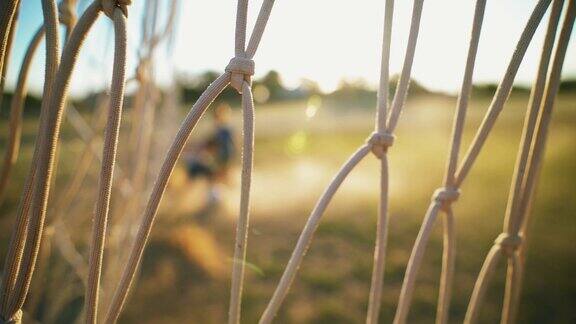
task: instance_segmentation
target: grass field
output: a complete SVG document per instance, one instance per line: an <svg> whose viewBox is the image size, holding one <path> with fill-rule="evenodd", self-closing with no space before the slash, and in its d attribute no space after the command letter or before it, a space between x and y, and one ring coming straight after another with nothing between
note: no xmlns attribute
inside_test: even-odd
<svg viewBox="0 0 576 324"><path fill-rule="evenodd" d="M370 107L339 107L314 100L256 106L256 144L251 215L243 312L243 323L256 323L280 277L306 219L324 188L343 162L366 138L372 130L374 110ZM239 194L239 167L232 170L228 185L223 186L224 202L202 222L195 219L203 199L202 184L188 184L181 164L174 174L160 211L138 280L121 321L127 323L223 323L226 317L235 220ZM277 323L362 323L365 315L371 272L376 219L379 176L377 159L370 155L348 178L325 215L292 289L277 318ZM529 233L530 237L519 323L576 323L576 282L573 276L576 266L576 95L564 94L558 97ZM391 188L389 237L381 323L389 323L393 316L407 261L432 192L441 185L449 142L455 99L441 96L410 98L396 133L396 143L390 151ZM451 312L452 322L461 323L479 269L494 239L500 233L527 99L526 95L512 95L480 157L462 188L462 194L455 206L457 237L456 274ZM441 258L441 227L439 222L432 236L417 283L414 302L409 319L409 323L430 323L435 313ZM1 208L1 248L4 255L10 226L32 152L36 119L28 117L24 126L24 144L7 200ZM83 145L65 124L55 192L76 167L76 154ZM482 323L496 323L499 318L505 272L502 264L498 269L481 314ZM470 109L464 145L469 143L489 103L489 98L473 99ZM76 233L81 254L86 255L86 233ZM91 207L86 201L84 211L74 215L89 220ZM198 128L199 135L209 129L210 121L202 121ZM86 188L84 200L95 199L92 188ZM233 119L239 133L240 119L236 112ZM0 136L0 147L4 147L6 137L4 130ZM175 133L175 129L162 129L165 137ZM77 300L69 309L80 309ZM2 119L1 130L7 129Z"/></svg>

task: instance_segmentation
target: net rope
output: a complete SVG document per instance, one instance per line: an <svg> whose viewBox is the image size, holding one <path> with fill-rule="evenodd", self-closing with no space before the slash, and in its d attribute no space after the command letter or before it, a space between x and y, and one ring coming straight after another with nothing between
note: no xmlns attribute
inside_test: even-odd
<svg viewBox="0 0 576 324"><path fill-rule="evenodd" d="M8 62L10 57L10 53L12 48L12 43L14 38L18 16L18 11L20 0L8 0L0 2L0 74L1 78L0 83L0 104L2 99L5 82L4 82L7 71Z"/></svg>
<svg viewBox="0 0 576 324"><path fill-rule="evenodd" d="M42 1L45 20L44 26L47 44L47 58L44 96L42 102L39 135L39 139L32 159L33 163L25 183L24 194L18 210L15 227L10 243L2 285L1 305L0 312L3 319L10 320L20 313L27 295L39 250L43 231L55 153L57 147L62 117L72 71L76 62L81 45L100 12L105 12L116 24L116 49L118 53L114 59L113 91L115 100L111 101L110 114L106 135L104 156L105 160L102 165L103 180L100 184L100 194L97 205L102 206L96 211L97 227L94 231L95 236L90 261L89 272L94 274L88 282L87 297L96 295L95 300L87 303L88 312L87 320L94 321L89 312L97 306L97 295L89 287L98 285L101 265L96 259L101 258L102 248L98 242L99 238L98 233L103 232L101 219L105 219L108 211L106 193L110 191L110 185L105 178L111 179L115 154L115 147L114 117L119 118L120 114L123 94L126 53L126 27L114 12L117 6L122 15L126 15L126 6L130 2L123 1L118 3L105 0L96 0L89 6L72 30L63 50L63 55L59 65L58 13L55 1L51 0ZM65 22L72 24L75 20L73 15L64 16ZM62 9L71 9L72 4L64 2Z"/></svg>
<svg viewBox="0 0 576 324"><path fill-rule="evenodd" d="M26 50L21 66L11 102L10 107L10 116L8 126L8 143L4 154L4 158L2 168L0 172L0 206L4 200L6 189L9 183L9 178L11 171L17 160L21 138L22 118L23 107L27 92L27 85L31 64L38 48L45 35L45 27L42 25L35 33ZM75 9L76 5L76 0L63 0L58 7L58 17L61 24L65 26L68 34L72 30L77 20Z"/></svg>
<svg viewBox="0 0 576 324"><path fill-rule="evenodd" d="M543 16L550 1L540 1L533 12L521 36L504 78L499 86L486 116L475 137L468 153L464 158L460 171L455 175L459 148L463 134L465 116L468 98L470 94L470 81L472 77L473 69L485 7L485 1L478 1L476 7L468 61L461 93L459 99L455 124L452 137L452 144L444 187L437 190L434 194L412 251L408 264L400 295L399 305L394 319L395 323L406 323L418 271L421 266L425 248L435 221L440 211L445 211L444 228L444 243L443 266L436 323L446 323L448 310L450 302L449 292L453 278L454 268L454 217L451 204L459 198L459 188L478 155L500 112L511 90L516 73L539 23Z"/></svg>
<svg viewBox="0 0 576 324"><path fill-rule="evenodd" d="M35 146L30 171L25 181L24 190L17 212L15 224L9 244L2 281L0 300L0 315L7 321L14 319L21 311L32 275L34 254L39 246L40 240L40 233L43 223L43 213L40 206L31 209L34 215L29 214L31 204L33 199L37 202L41 202L40 191L48 187L50 170L48 165L50 154L46 150L48 145L46 136L40 136ZM51 116L48 112L48 103L50 99L60 58L59 49L58 15L55 1L44 0L42 4L44 16L44 25L46 37L46 63L44 83L44 96L42 103L40 117L39 134L49 136L48 125ZM43 173L37 172L36 166L44 162ZM36 181L42 177L45 181ZM44 151L43 156L40 151Z"/></svg>
<svg viewBox="0 0 576 324"><path fill-rule="evenodd" d="M235 40L235 57L231 59L223 74L218 77L202 94L193 106L183 122L169 150L163 163L142 217L142 221L138 229L135 241L117 287L113 295L106 317L105 322L115 322L118 318L127 296L153 225L160 202L171 174L188 138L199 120L210 104L229 85L242 95L242 105L244 119L243 132L242 165L240 208L234 253L229 312L229 323L238 323L240 318L240 308L245 262L249 215L249 198L253 153L253 146L254 110L251 89L251 76L254 72L254 64L252 60L255 54L274 4L274 0L265 0L262 4L257 20L247 45L246 44L246 29L248 4L247 0L238 1Z"/></svg>
<svg viewBox="0 0 576 324"><path fill-rule="evenodd" d="M384 272L388 221L388 192L389 188L388 165L387 151L394 141L393 133L396 126L407 95L412 65L415 53L423 5L423 0L414 0L410 29L404 62L394 97L389 108L387 98L389 75L389 60L394 1L388 0L386 4L386 17L384 34L381 76L382 83L379 88L378 95L378 102L375 132L369 136L365 144L358 149L341 168L322 195L315 206L300 236L277 287L260 320L260 324L271 323L287 294L304 256L310 245L321 218L333 197L350 172L371 152L380 160L381 171L380 202L378 217L377 233L373 271L370 291L367 321L371 323L377 323L380 310L382 284Z"/></svg>
<svg viewBox="0 0 576 324"><path fill-rule="evenodd" d="M87 146L82 156L100 158L101 165L88 266L81 276L85 277L85 314L87 323L113 323L117 321L132 285L171 174L187 141L203 114L224 89L230 86L240 94L243 120L242 165L239 215L236 226L228 320L230 324L240 323L242 295L249 222L254 143L254 108L251 83L255 70L254 57L270 16L275 0L264 0L247 43L248 0L237 0L234 55L221 75L207 87L186 116L168 151L152 189L127 260L103 318L98 318L99 294L111 192L114 182L131 184L124 174L114 181L116 155L126 79L127 37L126 19L131 0L94 0L78 20L75 13L76 0L63 0L58 7L54 0L42 0L44 24L35 34L26 52L11 105L8 145L0 178L0 203L18 153L26 85L32 59L42 38L46 38L46 69L38 138L18 209L6 259L0 294L0 323L21 323L22 311L34 272L42 238L56 151L71 76L84 40L101 12L112 20L115 34L112 80L102 155L92 152L96 136L73 109L68 114ZM475 323L497 264L503 259L509 261L501 321L510 324L516 320L523 272L527 221L544 154L547 135L564 62L576 14L576 0L568 0L557 41L556 36L565 0L538 0L520 36L501 82L467 152L459 163L459 155L486 4L486 0L477 0L462 83L457 101L444 182L434 193L412 250L404 278L394 320L398 324L407 322L417 276L432 229L439 215L443 214L443 253L436 323L448 323L454 273L455 237L453 204L460 198L460 188L478 157L511 91L517 72L538 27L551 3L550 15L534 84L531 92L506 211L503 232L497 237L482 266L472 294L464 322ZM378 323L381 305L388 235L388 210L389 180L388 152L395 140L394 133L406 101L419 32L424 0L414 0L404 61L395 94L389 104L389 67L394 10L394 0L386 0L380 76L374 131L341 167L318 200L304 227L278 284L259 322L263 324L271 323L288 293L323 215L333 197L352 170L371 153L380 161L380 190L373 267L366 319L366 323ZM0 72L5 74L16 23L19 0L6 0L0 6ZM167 23L164 29L155 34L153 29L143 28L143 39L149 42L150 51L171 32L172 24ZM85 172L80 172L80 176L71 180L68 190L58 204L65 205L78 190ZM143 53L136 79L146 84L148 58ZM61 58L58 26L61 22L66 28L67 35ZM173 18L175 10L173 5L169 20Z"/></svg>

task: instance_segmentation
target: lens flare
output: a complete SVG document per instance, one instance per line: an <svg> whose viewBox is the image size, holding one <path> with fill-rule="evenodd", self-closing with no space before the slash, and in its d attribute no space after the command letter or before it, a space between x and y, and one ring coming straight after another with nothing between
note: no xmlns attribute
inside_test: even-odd
<svg viewBox="0 0 576 324"><path fill-rule="evenodd" d="M305 150L307 146L308 142L308 138L307 134L303 131L299 131L290 136L286 144L286 152L290 155L297 155L302 154Z"/></svg>
<svg viewBox="0 0 576 324"><path fill-rule="evenodd" d="M322 105L322 101L321 97L317 95L314 95L309 98L305 111L305 113L308 121L315 117L318 110L321 106Z"/></svg>

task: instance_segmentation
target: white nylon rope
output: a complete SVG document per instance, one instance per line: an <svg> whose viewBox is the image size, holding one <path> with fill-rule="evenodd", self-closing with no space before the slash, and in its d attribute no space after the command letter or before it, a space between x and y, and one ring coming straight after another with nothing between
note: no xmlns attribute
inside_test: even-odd
<svg viewBox="0 0 576 324"><path fill-rule="evenodd" d="M525 218L527 217L520 204L524 204L528 202L523 200L524 196L532 190L524 186L525 182L530 179L534 179L536 175L530 175L526 173L528 165L534 163L528 159L530 155L532 160L535 157L530 152L533 136L537 133L536 126L539 110L542 103L549 66L551 56L561 11L563 6L564 0L554 0L552 6L551 13L543 46L536 79L533 86L528 107L529 109L525 119L524 127L513 178L513 184L511 185L505 223L509 232L519 232L522 224L526 222ZM507 275L507 280L502 317L502 323L512 323L516 322L516 315L519 299L523 261L522 255L520 254L520 262L515 263Z"/></svg>
<svg viewBox="0 0 576 324"><path fill-rule="evenodd" d="M4 162L2 170L0 174L0 205L2 202L2 193L7 185L12 167L16 161L19 149L21 135L22 113L24 101L27 90L27 80L31 63L40 42L45 33L45 27L41 26L34 36L26 52L24 60L19 75L11 105L10 116L8 146L4 158ZM70 31L73 27L76 21L75 8L76 0L63 0L58 7L59 17L60 22L66 26L66 30ZM30 204L32 189L32 184L35 180L35 169L32 169L30 174L26 181L21 206L24 207L23 212L19 211L19 215L27 215ZM45 106L48 100L48 94L43 99L40 120L40 129L45 122L46 109ZM16 239L13 247L9 248L13 251L21 251L22 246L26 242L20 242ZM38 161L38 146L35 146L35 153L31 165L37 165ZM48 80L44 86L44 92L49 94L51 85L53 81ZM7 283L6 288L11 285L15 279L12 272L9 279L12 283ZM47 51L52 51L48 46Z"/></svg>
<svg viewBox="0 0 576 324"><path fill-rule="evenodd" d="M502 257L506 257L510 261L508 267L508 276L505 299L502 315L502 323L508 323L515 319L515 308L519 298L519 290L522 268L519 249L523 243L521 234L519 232L526 217L526 212L528 201L519 206L521 213L511 214L505 223L504 233L499 236L489 253L481 270L473 292L466 316L465 323L475 323L477 319L479 310L483 302L487 286L493 276L494 268ZM561 72L576 15L576 4L574 0L570 0L564 19L554 55L552 66L546 83L544 99L540 105L536 124L533 130L530 152L525 158L530 160L522 163L528 164L528 171L522 180L516 178L515 181L524 181L524 196L528 197L532 195L537 178L537 173L540 167L544 151L546 138L553 108L554 101L559 87ZM516 228L511 228L508 223L521 224ZM557 4L557 12L561 10L561 4ZM542 49L544 53L548 49ZM546 70L538 72L546 73ZM519 157L523 157L522 152ZM543 58L547 55L542 54ZM517 219L512 220L513 216Z"/></svg>
<svg viewBox="0 0 576 324"><path fill-rule="evenodd" d="M130 256L123 271L121 279L116 289L106 316L105 323L113 323L117 320L124 303L144 250L146 241L150 233L159 204L172 171L189 135L209 104L216 98L219 93L225 89L229 82L229 74L222 75L211 84L200 97L194 105L184 121L174 141L167 154L155 184L142 219L134 245L131 250Z"/></svg>
<svg viewBox="0 0 576 324"><path fill-rule="evenodd" d="M153 50L160 42L169 37L172 32L174 28L174 23L176 15L177 8L179 7L179 0L173 0L167 19L167 21L163 29L158 33L152 36L147 40L149 44L148 47Z"/></svg>
<svg viewBox="0 0 576 324"><path fill-rule="evenodd" d="M131 129L128 137L130 152L127 156L127 165L131 165L130 177L126 183L130 185L134 194L127 196L125 200L119 204L116 215L124 215L120 217L112 217L116 221L109 226L112 230L109 235L107 248L113 259L109 262L103 279L106 284L103 288L104 295L102 309L108 309L111 298L109 295L113 293L128 253L130 252L126 247L132 245L133 231L128 230L139 215L143 207L148 189L151 185L149 174L149 154L154 137L156 107L160 100L160 91L155 83L154 76L154 57L157 45L167 38L168 34L175 22L174 15L178 5L177 1L171 2L166 22L161 31L157 31L158 13L160 1L152 0L145 3L144 15L142 21L142 33L138 50L138 63L134 80L138 83L138 88L134 94L133 107L131 113L130 125Z"/></svg>
<svg viewBox="0 0 576 324"><path fill-rule="evenodd" d="M518 217L523 217L521 230L523 231L523 243L520 247L520 274L518 277L518 291L521 289L524 260L523 255L525 251L528 236L526 230L527 224L529 220L531 210L532 198L535 194L544 155L548 131L552 113L554 101L558 92L562 68L571 34L573 30L576 13L576 5L573 0L570 0L565 20L562 27L555 58L551 73L549 84L547 84L545 100L543 102L543 107L537 119L537 123L535 135L532 140L531 150L528 170L525 181L521 204L520 202L519 206ZM511 312L516 310L519 298L511 301Z"/></svg>
<svg viewBox="0 0 576 324"><path fill-rule="evenodd" d="M66 110L66 117L86 144L76 165L78 166L73 175L66 185L62 194L58 195L56 201L50 209L49 215L53 215L45 229L46 235L44 234L42 250L46 251L50 250L53 239L56 246L64 259L72 268L86 289L87 285L87 278L88 268L83 256L77 250L67 227L72 225L62 221L63 216L69 214L71 204L76 197L82 187L83 182L90 168L95 157L102 163L101 152L97 150L93 144L98 137L96 135L73 106L69 104ZM98 130L105 122L105 111L107 100L102 100L102 97L107 98L107 95L100 95L92 121ZM43 269L42 265L46 264L49 253L43 253L41 250L37 268L42 271ZM125 194L121 189L120 194ZM41 277L41 272L36 275Z"/></svg>
<svg viewBox="0 0 576 324"><path fill-rule="evenodd" d="M2 74L8 64L8 59L7 57L10 50L10 40L14 23L17 18L17 13L20 1L18 0L3 0L0 4L0 71ZM1 97L4 89L0 88L0 95Z"/></svg>
<svg viewBox="0 0 576 324"><path fill-rule="evenodd" d="M75 64L80 47L85 37L101 10L109 13L117 6L126 13L125 4L93 2L80 20L79 24L72 32L64 50L60 67L51 62L58 62L58 47L57 25L58 17L54 1L44 0L43 7L46 18L45 26L47 33L47 50L48 54L47 75L45 85L45 94L43 103L50 102L46 109L42 110L40 137L33 160L37 162L33 166L26 182L23 198L19 211L6 263L7 274L4 278L2 300L2 316L9 319L19 315L27 294L38 254L44 227L44 221L52 171L59 133L63 108L67 95L68 86L72 70ZM74 21L73 16L64 17L70 26ZM32 214L28 215L30 209Z"/></svg>
<svg viewBox="0 0 576 324"><path fill-rule="evenodd" d="M26 269L22 269L21 263L26 247L33 241L27 242L33 228L29 228L30 218L28 213L34 185L36 172L36 163L33 163L25 183L23 196L18 208L16 221L11 236L6 258L0 296L0 319L8 322L12 321L16 323L20 322L22 313L20 309L24 301L26 293L21 292L21 275L26 276ZM44 24L46 35L46 61L44 85L44 97L42 102L39 131L44 131L47 125L48 105L59 61L58 16L56 4L53 0L43 0L42 4L44 16ZM34 151L33 162L36 162L39 157L41 139L39 139Z"/></svg>
<svg viewBox="0 0 576 324"><path fill-rule="evenodd" d="M144 157L136 160L136 164L131 175L136 188L140 188L138 174L145 174L147 156L146 152L150 135L153 131L145 125L147 116L148 107L155 104L151 92L150 85L152 70L151 66L155 45L151 43L152 33L155 32L157 20L157 13L159 6L159 1L153 0L145 2L143 21L142 19L142 33L140 41L140 46L138 50L138 64L136 70L136 74L134 79L138 82L139 86L134 97L134 108L132 109L131 128L129 139L130 157L131 155ZM140 201L136 196L132 201ZM171 25L169 19L166 25ZM127 206L125 210L130 210Z"/></svg>
<svg viewBox="0 0 576 324"><path fill-rule="evenodd" d="M12 303L10 308L14 311L21 308L27 294L34 269L41 241L48 197L50 188L55 151L57 146L63 109L72 70L77 58L77 53L86 34L97 16L98 11L91 6L79 21L64 49L61 63L56 74L52 90L48 98L49 102L47 109L45 126L40 133L40 146L31 202L28 208L31 214L29 218L28 234L20 268L21 275L18 279L15 292L19 298L17 304Z"/></svg>
<svg viewBox="0 0 576 324"><path fill-rule="evenodd" d="M271 323L286 296L312 240L321 218L333 196L349 173L370 151L381 160L381 200L378 220L377 239L375 249L375 260L367 318L367 323L376 323L379 311L383 276L386 239L387 213L388 173L387 151L394 141L393 133L406 98L419 30L423 4L423 0L415 0L413 9L408 41L404 63L394 98L390 110L390 117L386 123L387 91L388 76L380 76L385 84L379 87L378 112L376 120L376 131L370 136L365 144L360 147L342 167L333 179L318 201L309 217L277 287L262 316L259 323L264 324ZM388 66L393 7L392 1L388 0L386 6L386 15L381 74L388 74Z"/></svg>
<svg viewBox="0 0 576 324"><path fill-rule="evenodd" d="M488 111L474 139L455 176L454 185L459 187L469 172L488 136L499 114L502 110L505 102L511 90L514 79L524 55L537 27L543 16L551 0L539 0L522 33L502 81L497 89Z"/></svg>
<svg viewBox="0 0 576 324"><path fill-rule="evenodd" d="M364 144L353 154L334 177L316 204L301 234L294 250L281 279L259 322L260 324L267 323L271 323L287 293L299 267L299 265L312 239L313 234L318 226L321 217L327 206L342 183L354 168L364 157L370 153L370 148L368 144Z"/></svg>
<svg viewBox="0 0 576 324"><path fill-rule="evenodd" d="M63 195L59 196L57 201L54 205L54 212L58 214L63 214L67 209L71 201L77 194L80 186L86 176L91 163L94 158L101 164L103 160L102 152L95 144L99 137L84 119L74 106L69 104L67 108L66 117L70 124L85 144L85 146L78 163L79 168L70 181ZM126 198L134 194L134 189L126 175L125 171L118 165L115 164L113 182L120 187L119 194ZM96 129L102 128L106 122L105 110L98 106L95 113L94 123L97 125ZM106 107L106 102L102 102L101 105Z"/></svg>
<svg viewBox="0 0 576 324"><path fill-rule="evenodd" d="M21 66L16 85L11 102L8 139L8 143L4 154L4 158L0 176L0 205L3 203L11 171L16 162L18 156L21 136L22 111L27 90L27 83L31 64L35 53L44 35L44 29L42 26L34 35L27 49Z"/></svg>
<svg viewBox="0 0 576 324"><path fill-rule="evenodd" d="M154 123L155 107L160 99L159 91L154 83L153 70L153 62L156 46L167 36L166 31L171 29L174 22L173 16L178 2L173 1L170 6L170 10L166 23L162 32L156 32L157 14L160 2L156 0L145 3L147 12L142 22L142 29L141 44L139 50L139 61L136 71L135 79L138 83L138 89L134 97L131 124L131 132L129 136L129 146L132 150L130 156L139 158L127 163L133 166L130 176L130 182L134 192L143 193L146 185L149 153L154 130ZM126 203L122 204L120 214L139 212L143 199L141 194L131 196ZM128 226L132 221L130 217L123 217L120 221ZM121 242L112 234L110 242L114 242L118 246L122 246ZM119 253L118 258L124 258L123 253ZM119 272L119 269L110 269L114 272ZM114 226L125 226L122 224L116 224Z"/></svg>
<svg viewBox="0 0 576 324"><path fill-rule="evenodd" d="M42 25L34 35L25 53L11 103L8 139L8 144L4 155L4 159L0 175L0 205L2 204L12 168L16 162L19 150L21 135L22 113L24 102L27 92L27 83L31 64L40 43L44 35L46 29ZM63 0L58 7L59 17L60 22L65 25L68 32L72 29L76 21L75 8L76 0Z"/></svg>
<svg viewBox="0 0 576 324"><path fill-rule="evenodd" d="M18 24L19 14L19 7L16 7L16 12L15 10L14 16L9 27L7 31L8 33L6 41L4 48L3 60L7 64L3 64L0 68L0 107L3 99L3 91L5 86L6 78L8 72L8 68L13 48L13 43L16 33ZM1 106L0 109L1 112Z"/></svg>
<svg viewBox="0 0 576 324"><path fill-rule="evenodd" d="M451 204L458 199L460 186L479 153L505 102L511 89L515 75L536 29L550 2L546 0L538 3L531 16L520 38L503 80L500 85L484 120L458 173L453 173L456 168L458 148L461 141L466 103L458 108L459 113L456 118L453 136L453 141L446 179L445 187L437 190L427 212L412 252L407 268L400 296L399 304L394 323L406 323L416 279L433 224L440 210L446 211L446 217L445 224L454 222L451 208ZM454 268L454 245L445 239L445 245L440 292L440 299L438 305L437 323L445 323L448 319L449 297ZM477 3L477 11L480 4L483 8L485 4ZM445 226L445 238L449 236ZM481 21L479 21L478 29L481 27ZM472 69L474 65L467 67Z"/></svg>
<svg viewBox="0 0 576 324"><path fill-rule="evenodd" d="M106 316L105 323L112 323L116 322L126 299L154 222L157 210L171 174L186 142L198 121L213 100L229 85L242 94L242 103L245 114L242 181L241 205L237 231L233 267L229 321L231 323L239 323L240 311L240 305L248 223L249 195L252 154L252 146L248 141L253 141L250 117L245 115L253 110L251 96L250 78L254 71L254 64L252 60L262 36L274 2L273 0L264 0L250 39L245 51L244 49L246 30L245 25L247 5L245 0L239 0L238 4L235 55L226 68L226 72L216 79L204 92L196 102L183 122L167 154L153 188L147 205L144 211L141 223L133 246L119 283L115 291Z"/></svg>
<svg viewBox="0 0 576 324"><path fill-rule="evenodd" d="M374 253L374 258L366 320L367 323L378 323L379 314L381 305L382 291L385 267L386 247L388 239L388 193L389 189L388 182L388 161L387 156L382 156L380 164L380 194ZM393 20L394 4L393 0L386 1L384 22L383 43L382 48L380 82L377 97L377 102L376 131L379 133L384 133L386 129L386 122L388 105L389 83L389 66L391 39Z"/></svg>
<svg viewBox="0 0 576 324"><path fill-rule="evenodd" d="M0 106L2 105L2 100L4 97L4 87L6 84L6 77L8 74L8 68L12 51L14 41L14 37L16 37L16 31L18 28L18 13L20 9L17 4L12 18L10 17L9 8L0 8L7 11L4 15L0 16L0 26L4 25L4 23L8 23L6 30L2 30L0 37L0 41L5 42L1 47L0 51L2 51L0 60L6 64L0 62ZM3 107L0 107L1 112ZM8 3L8 1L4 1Z"/></svg>
<svg viewBox="0 0 576 324"><path fill-rule="evenodd" d="M440 211L444 211L445 217L443 222L444 236L443 259L436 318L436 324L442 324L448 322L454 267L455 247L454 218L451 203L459 197L459 190L453 186L454 177L465 120L466 112L472 86L472 80L477 52L482 26L486 4L486 0L478 0L476 3L468 52L464 74L458 100L452 135L450 154L448 160L444 186L436 191L427 212L418 237L414 246L407 268L400 296L395 318L395 323L405 323L411 303L417 272L424 254L424 249L428 241L430 233Z"/></svg>
<svg viewBox="0 0 576 324"><path fill-rule="evenodd" d="M245 265L249 219L251 177L253 160L254 134L254 109L252 95L249 84L245 82L243 86L242 106L243 108L243 138L241 184L240 215L236 229L236 240L233 261L230 302L229 309L229 324L240 323L241 301Z"/></svg>
<svg viewBox="0 0 576 324"><path fill-rule="evenodd" d="M98 198L95 209L90 256L88 266L88 284L85 297L86 317L86 323L94 324L98 322L97 313L99 302L99 291L107 225L112 184L122 110L124 93L126 62L127 32L125 12L119 8L114 8L111 18L113 21L115 37L115 46L113 68L113 77L111 87L108 121L105 130ZM101 5L106 8L105 3Z"/></svg>

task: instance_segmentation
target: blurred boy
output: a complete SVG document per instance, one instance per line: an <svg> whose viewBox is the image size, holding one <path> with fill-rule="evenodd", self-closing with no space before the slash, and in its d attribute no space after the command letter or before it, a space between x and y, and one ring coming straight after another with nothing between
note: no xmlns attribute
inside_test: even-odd
<svg viewBox="0 0 576 324"><path fill-rule="evenodd" d="M213 118L215 124L213 133L201 142L186 158L187 173L190 180L204 178L208 181L207 206L214 206L220 199L220 194L217 187L217 183L226 181L228 171L235 154L234 142L232 129L228 122L230 109L226 104L221 104L215 108Z"/></svg>

